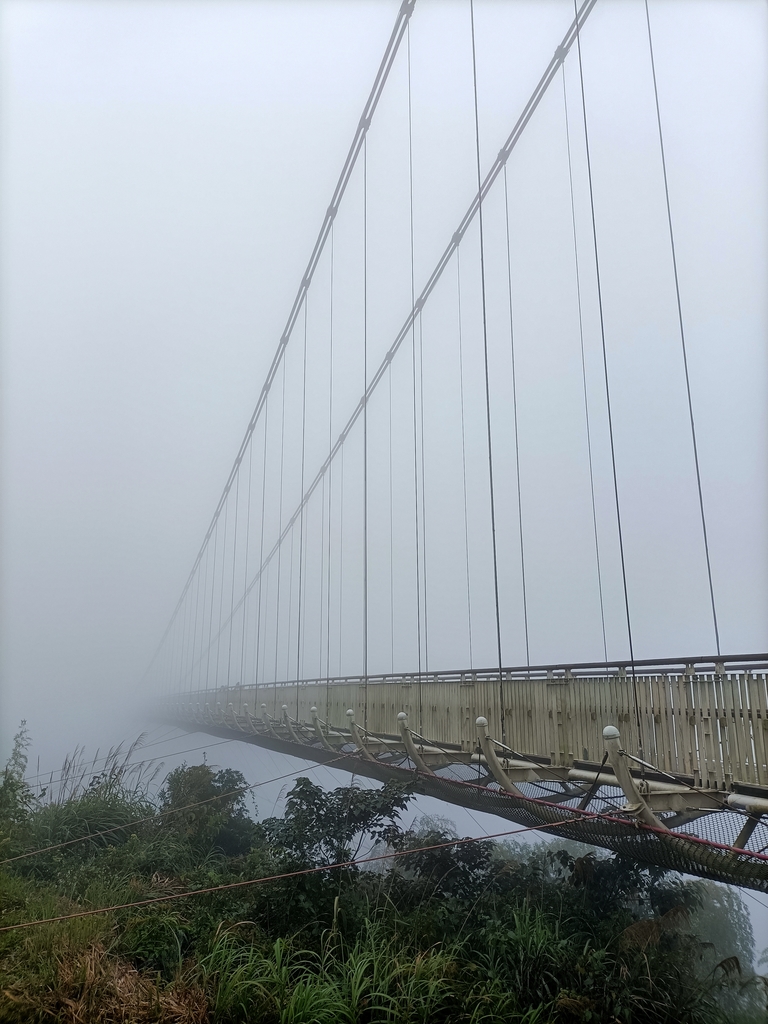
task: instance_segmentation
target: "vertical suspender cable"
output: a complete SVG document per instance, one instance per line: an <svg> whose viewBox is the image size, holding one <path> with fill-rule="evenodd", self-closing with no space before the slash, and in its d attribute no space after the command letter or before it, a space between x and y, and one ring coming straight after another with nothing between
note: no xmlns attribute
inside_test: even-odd
<svg viewBox="0 0 768 1024"><path fill-rule="evenodd" d="M286 666L282 681L286 682L291 678L290 663L292 644L293 600L294 562L295 541L296 533L296 524L294 524L291 529L290 561L289 565L288 604L288 618L286 634ZM298 676L298 665L296 671Z"/></svg>
<svg viewBox="0 0 768 1024"><path fill-rule="evenodd" d="M634 652L629 602L619 494L618 488L608 368L599 256L597 240L593 185L589 141L580 35L580 27L577 27L576 37L578 58L587 167L598 304L605 391L608 421L613 484L626 622L631 668L633 692L639 743L642 751L644 745L634 661ZM573 9L577 12L575 0Z"/></svg>
<svg viewBox="0 0 768 1024"><path fill-rule="evenodd" d="M463 332L462 328L461 279L461 262L460 247L457 245L456 254L457 276L458 337L460 402L463 499L467 607L469 658L470 669L474 669L472 637L471 591L468 518L465 424L464 368L463 363Z"/></svg>
<svg viewBox="0 0 768 1024"><path fill-rule="evenodd" d="M268 429L269 400L265 405L264 428L264 441L262 457L262 475L261 498L260 531L259 564L263 567L264 549L266 490L267 449ZM259 685L260 677L259 673L261 646L262 601L263 591L263 575L261 571L259 575L256 626L255 677L255 684Z"/></svg>
<svg viewBox="0 0 768 1024"><path fill-rule="evenodd" d="M321 511L319 537L319 594L318 635L318 657L316 678L319 682L323 678L325 629L325 582L326 576L325 553L326 521L326 492L328 484L325 478L322 483L320 503Z"/></svg>
<svg viewBox="0 0 768 1024"><path fill-rule="evenodd" d="M217 649L216 656L216 686L219 687L219 663L222 643L221 640L223 609L223 603L224 585L226 565L227 543L229 508L228 500L225 505L224 514L224 530L222 550L222 563L220 587L219 600L219 612L216 642Z"/></svg>
<svg viewBox="0 0 768 1024"><path fill-rule="evenodd" d="M329 482L324 478L322 483L321 496L320 552L320 584L319 607L319 654L317 680L323 679L325 629L325 589L326 567L325 561L326 513L326 491Z"/></svg>
<svg viewBox="0 0 768 1024"><path fill-rule="evenodd" d="M233 563L230 600L229 629L228 657L227 666L227 686L230 686L232 650L233 619L236 570L237 548L239 517L239 501L240 479L240 472L238 471L235 490L235 516L233 550Z"/></svg>
<svg viewBox="0 0 768 1024"><path fill-rule="evenodd" d="M264 613L263 617L265 637L264 641L261 646L260 670L257 668L261 682L259 685L263 688L267 685L267 652L266 633L269 616L270 598L270 573L267 572L264 583Z"/></svg>
<svg viewBox="0 0 768 1024"><path fill-rule="evenodd" d="M341 454L340 479L340 522L339 545L339 611L338 634L338 652L339 666L338 675L342 676L343 656L343 569L344 535L344 448L342 445Z"/></svg>
<svg viewBox="0 0 768 1024"><path fill-rule="evenodd" d="M212 569L211 597L209 611L208 643L206 653L206 694L209 687L210 661L211 659L213 608L215 595L215 584L216 564L218 540L218 521L214 533L213 570ZM206 585L207 583L207 563L206 565Z"/></svg>
<svg viewBox="0 0 768 1024"><path fill-rule="evenodd" d="M479 119L474 9L474 0L470 0L470 8L475 134L476 167L477 173L481 287L483 339L485 393L488 459L490 517L493 563L493 572L497 653L499 677L500 720L502 742L506 743L506 732L504 706L503 669L499 593L493 462L491 420L487 317L484 247L484 229L482 183L480 163Z"/></svg>
<svg viewBox="0 0 768 1024"><path fill-rule="evenodd" d="M326 703L325 714L326 724L330 723L330 659L332 571L331 563L332 505L332 465L329 465L328 476L328 524L327 547L326 622ZM328 450L331 455L333 444L333 401L334 311L334 233L332 228L330 241L329 318L329 396L328 419Z"/></svg>
<svg viewBox="0 0 768 1024"><path fill-rule="evenodd" d="M394 516L393 483L392 412L392 367L390 362L388 369L388 443L389 479L389 586L390 608L390 671L394 674L394 571L393 562L394 540Z"/></svg>
<svg viewBox="0 0 768 1024"><path fill-rule="evenodd" d="M205 640L207 616L206 610L207 598L208 569L210 558L210 551L207 550L205 556L205 563L204 578L202 592L202 600L200 630L200 653L197 659L198 667L198 689L202 691L203 685L203 660L205 652ZM206 692L208 687L207 676L207 669L205 686Z"/></svg>
<svg viewBox="0 0 768 1024"><path fill-rule="evenodd" d="M511 259L507 166L505 164L503 172L507 270L509 322L510 328L510 351L513 398L513 420L516 478L519 534L519 544L523 606L526 666L530 666L529 634L525 566L520 467L517 386L514 329Z"/></svg>
<svg viewBox="0 0 768 1024"><path fill-rule="evenodd" d="M245 669L247 648L246 644L247 640L246 628L247 624L247 591L250 541L252 482L253 438L249 446L248 477L247 504L246 509L246 529L243 586L243 607L240 664L240 678L241 686L245 684Z"/></svg>
<svg viewBox="0 0 768 1024"><path fill-rule="evenodd" d="M667 170L661 119L648 0L645 0L645 9L658 131L664 186L677 309L691 434L703 540L706 562L712 616L717 654L721 652L707 530L703 499L699 459L689 373L676 250L672 219Z"/></svg>
<svg viewBox="0 0 768 1024"><path fill-rule="evenodd" d="M175 693L180 695L186 676L185 667L187 659L190 612L192 600L192 593L189 594L182 611L181 640L179 660L177 669L178 677L175 687Z"/></svg>
<svg viewBox="0 0 768 1024"><path fill-rule="evenodd" d="M187 615L187 625L184 658L182 666L182 676L179 687L179 695L185 690L191 691L191 671L194 646L195 593L191 588L189 596ZM196 580L192 587L196 589Z"/></svg>
<svg viewBox="0 0 768 1024"><path fill-rule="evenodd" d="M604 606L596 509L590 420L589 413L584 340L583 315L575 207L570 136L565 68L563 63L562 74L564 107L571 211L579 327L581 365L587 447L594 543L604 658L607 663L607 647Z"/></svg>
<svg viewBox="0 0 768 1024"><path fill-rule="evenodd" d="M422 666L421 611L421 568L418 479L417 383L415 317L411 321L411 343L413 391L414 481L415 542L416 564L416 608L419 732L423 733L423 689ZM415 308L414 216L413 179L412 87L411 66L410 24L406 32L408 117L409 161L409 214L411 305Z"/></svg>
<svg viewBox="0 0 768 1024"><path fill-rule="evenodd" d="M181 617L180 638L180 646L177 667L178 680L174 679L174 693L180 693L184 678L184 669L186 653L187 626L189 615L189 605L191 601L186 601L183 609L183 613Z"/></svg>
<svg viewBox="0 0 768 1024"><path fill-rule="evenodd" d="M187 602L185 599L185 605L182 618L182 626L181 645L178 669L178 682L175 686L175 692L180 694L185 674L184 670L186 660L187 642L188 622L190 615L191 593Z"/></svg>
<svg viewBox="0 0 768 1024"><path fill-rule="evenodd" d="M364 727L367 731L368 719L368 581L368 414L367 410L368 336L368 268L367 261L368 239L368 211L367 140L367 136L363 148L363 666L364 688Z"/></svg>
<svg viewBox="0 0 768 1024"><path fill-rule="evenodd" d="M283 491L284 471L285 410L286 372L284 360L282 366L282 392L281 417L279 504L278 521L278 537L282 536ZM275 683L274 700L274 707L276 711L276 685L278 677L279 641L280 623L280 603L282 556L282 543L278 547L277 564L277 584L275 630L275 662L273 683Z"/></svg>
<svg viewBox="0 0 768 1024"><path fill-rule="evenodd" d="M190 694L192 693L195 662L196 658L198 623L200 589L201 569L199 566L197 572L196 589L195 604L194 625L192 641L192 656L189 673L190 683ZM200 681L198 677L198 691L200 687Z"/></svg>
<svg viewBox="0 0 768 1024"><path fill-rule="evenodd" d="M200 573L198 571L195 583L195 592L193 602L191 593L189 649L185 676L188 678L189 690L190 695L193 689L195 654L197 634L199 586Z"/></svg>
<svg viewBox="0 0 768 1024"><path fill-rule="evenodd" d="M422 541L421 545L422 559L423 623L424 649L424 672L429 673L429 645L428 622L428 572L427 549L426 512L425 438L424 431L424 383L423 360L423 310L419 316L419 390L420 434L421 492L421 525Z"/></svg>
<svg viewBox="0 0 768 1024"><path fill-rule="evenodd" d="M299 521L299 555L298 578L297 615L297 639L296 672L297 685L296 700L296 717L299 718L299 681L302 677L301 641L302 637L302 595L303 573L304 539L304 505L302 505ZM306 430L307 353L308 319L308 301L305 293L304 306L304 316L302 406L301 455L300 494L304 494L305 468Z"/></svg>
<svg viewBox="0 0 768 1024"><path fill-rule="evenodd" d="M161 679L161 696L171 692L172 682L174 672L176 657L177 632L178 616L169 635L169 641L166 653L165 663Z"/></svg>

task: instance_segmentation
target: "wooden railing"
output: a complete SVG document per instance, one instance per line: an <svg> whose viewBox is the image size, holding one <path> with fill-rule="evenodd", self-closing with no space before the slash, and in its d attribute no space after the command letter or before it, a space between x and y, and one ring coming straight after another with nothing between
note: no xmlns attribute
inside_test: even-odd
<svg viewBox="0 0 768 1024"><path fill-rule="evenodd" d="M568 767L579 761L600 762L604 751L602 729L609 724L619 727L624 748L666 772L687 777L703 788L725 790L737 783L768 787L768 657L763 655L723 659L693 659L687 664L665 662L635 663L634 674L629 666L550 666L520 669L495 670L389 675L230 687L184 694L167 700L193 707L231 709L240 716L246 704L251 715L260 716L263 703L272 717L282 717L283 704L295 720L311 723L313 706L325 722L345 726L347 709L353 709L357 721L372 733L395 735L398 712L406 711L412 728L432 742L468 752L477 746L476 718L484 715L495 738L522 755L548 759L549 763Z"/></svg>

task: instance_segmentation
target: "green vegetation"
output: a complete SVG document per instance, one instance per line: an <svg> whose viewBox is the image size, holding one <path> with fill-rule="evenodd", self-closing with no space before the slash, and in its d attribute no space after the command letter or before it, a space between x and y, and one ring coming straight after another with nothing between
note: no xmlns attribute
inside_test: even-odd
<svg viewBox="0 0 768 1024"><path fill-rule="evenodd" d="M206 765L182 766L168 775L156 799L150 799L153 772L134 767L116 750L99 772L86 770L79 756L70 759L56 794L35 794L25 783L27 736L22 728L0 781L0 926L280 875L291 876L0 934L0 1022L263 1022L271 1024L443 1024L577 1024L690 1024L766 1020L763 979L752 974L753 936L743 905L731 891L704 881L686 881L567 844L520 845L485 841L422 850L457 838L446 821L425 818L409 829L401 822L411 794L391 784L375 791L349 787L327 792L300 778L288 796L284 817L255 820L243 776ZM292 872L367 856L372 848L404 855L370 865L297 875Z"/></svg>

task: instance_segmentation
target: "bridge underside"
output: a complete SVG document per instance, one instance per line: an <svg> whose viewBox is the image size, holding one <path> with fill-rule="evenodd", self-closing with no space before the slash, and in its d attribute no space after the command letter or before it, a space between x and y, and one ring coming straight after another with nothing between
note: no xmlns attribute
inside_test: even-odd
<svg viewBox="0 0 768 1024"><path fill-rule="evenodd" d="M456 729L456 736L429 738L414 730L409 721L410 703L401 696L388 731L382 713L390 702L387 684L371 683L363 708L360 680L241 688L188 695L166 701L161 708L162 718L189 730L230 738L382 781L396 780L413 786L416 792L528 826L543 828L549 834L605 848L635 861L768 892L768 788L760 784L765 770L754 737L761 741L765 718L745 704L729 723L733 747L737 730L752 762L742 756L721 782L698 769L690 773L659 764L658 749L645 731L646 753L631 735L630 721L618 708L621 703L621 675L590 680L593 691L613 690L614 708L604 708L599 720L587 702L572 702L574 678L556 680L559 711L554 714L555 733L569 741L603 726L602 750L580 746L593 757L576 758L559 742L547 755L523 753L515 742L514 720L527 722L514 684L521 680L507 679L507 743L492 738L488 722L494 719L477 714L471 742ZM689 705L675 721L671 702L664 711L678 730L673 752L684 759L702 759L706 725L699 714L700 739L683 751L684 729L697 720ZM528 680L518 690L528 701L534 695L532 712L551 725L553 716L535 705L552 701L547 681ZM421 702L433 710L448 697L445 681L427 682L421 688ZM491 712L477 693L461 701L469 712ZM720 743L726 728L721 710L713 704L708 710L716 723ZM458 705L446 708L446 718L457 720ZM661 717L654 707L645 708L646 717ZM765 676L752 692L765 692ZM315 701L305 714L300 713L309 698ZM694 693L689 682L678 692ZM367 727L358 724L367 709ZM498 692L499 680L486 680ZM324 720L317 710L322 695Z"/></svg>

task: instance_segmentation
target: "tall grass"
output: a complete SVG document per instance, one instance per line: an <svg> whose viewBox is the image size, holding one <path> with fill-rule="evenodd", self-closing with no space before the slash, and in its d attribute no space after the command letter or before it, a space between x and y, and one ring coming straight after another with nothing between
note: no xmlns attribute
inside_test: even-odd
<svg viewBox="0 0 768 1024"><path fill-rule="evenodd" d="M473 963L467 947L419 949L402 935L390 934L382 922L371 922L350 946L337 938L328 939L320 954L304 950L294 942L281 939L261 947L243 943L231 932L219 936L200 965L199 982L210 995L213 1020L222 1024L261 1021L283 1024L427 1024L433 1022L480 1024L491 1021L532 1024L549 1020L545 1006L522 1008L514 990Z"/></svg>

